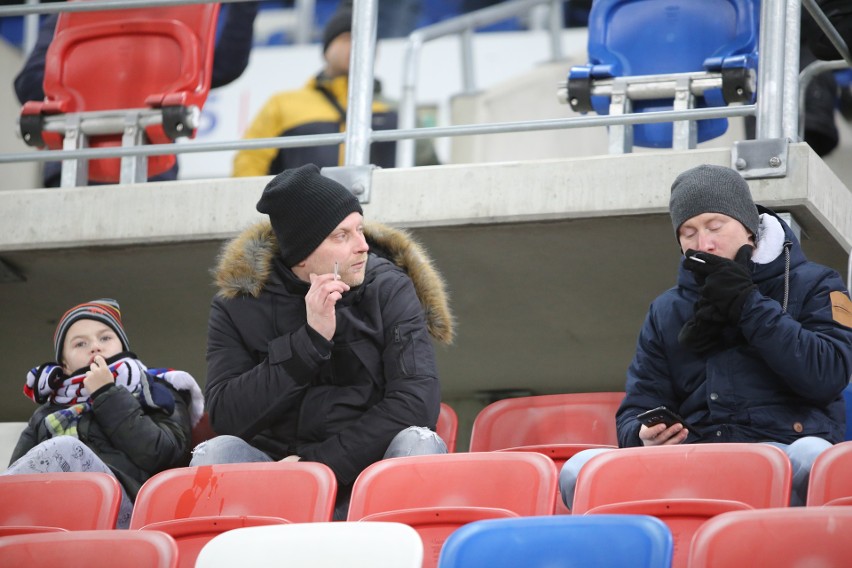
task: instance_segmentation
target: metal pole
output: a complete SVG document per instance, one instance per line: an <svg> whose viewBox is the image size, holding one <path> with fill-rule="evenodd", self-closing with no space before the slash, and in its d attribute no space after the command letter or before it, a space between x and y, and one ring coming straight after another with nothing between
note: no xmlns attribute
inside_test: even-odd
<svg viewBox="0 0 852 568"><path fill-rule="evenodd" d="M782 125L783 137L795 142L799 141L798 134L798 110L799 104L798 99L799 93L798 88L800 57L800 42L796 39L800 37L801 15L801 0L787 0L786 14L785 37L792 40L785 41L784 58Z"/></svg>
<svg viewBox="0 0 852 568"><path fill-rule="evenodd" d="M467 28L461 34L460 40L461 42L462 56L461 60L462 66L463 94L473 94L476 90L474 75L473 46L473 38L474 32L472 28Z"/></svg>
<svg viewBox="0 0 852 568"><path fill-rule="evenodd" d="M558 61L562 59L562 44L561 35L563 28L564 13L563 10L563 0L552 0L550 4L549 14L550 18L549 25L549 34L551 53L551 61Z"/></svg>
<svg viewBox="0 0 852 568"><path fill-rule="evenodd" d="M422 37L416 30L409 37L404 59L403 80L401 98L399 109L399 127L404 130L414 129L416 125L416 91L420 59L419 55L422 47ZM415 162L415 141L411 139L404 139L397 142L396 167L413 167Z"/></svg>
<svg viewBox="0 0 852 568"><path fill-rule="evenodd" d="M39 23L39 16L36 14L29 14L24 16L23 39L22 49L25 56L28 56L32 51L35 45L38 33ZM26 0L26 4L30 6L37 6L40 0Z"/></svg>
<svg viewBox="0 0 852 568"><path fill-rule="evenodd" d="M625 124L639 124L669 122L681 120L698 120L752 116L756 114L756 105L697 108L686 111L659 111L616 116L604 115L572 116L567 118L422 128L373 131L371 138L373 142L384 142L406 139L427 139L456 136L493 134L610 126ZM11 153L0 153L0 163L39 162L81 158L92 159L141 155L146 156L191 153L205 153L245 149L288 148L330 145L337 145L343 142L345 137L343 133L326 134L240 140L227 142L198 142L155 144L137 147L125 147L97 148L65 151L53 150Z"/></svg>
<svg viewBox="0 0 852 568"><path fill-rule="evenodd" d="M369 165L372 118L373 83L375 47L377 36L377 0L359 0L353 13L352 32L352 50L350 58L349 86L345 144L345 166Z"/></svg>
<svg viewBox="0 0 852 568"><path fill-rule="evenodd" d="M783 89L785 39L784 35L786 2L777 0L761 2L760 40L759 51L758 91L757 96L758 109L756 134L757 139L767 139L780 138L782 134L781 124Z"/></svg>
<svg viewBox="0 0 852 568"><path fill-rule="evenodd" d="M296 12L297 28L295 32L295 43L302 44L307 44L313 41L314 31L315 0L296 0L294 4L294 8Z"/></svg>

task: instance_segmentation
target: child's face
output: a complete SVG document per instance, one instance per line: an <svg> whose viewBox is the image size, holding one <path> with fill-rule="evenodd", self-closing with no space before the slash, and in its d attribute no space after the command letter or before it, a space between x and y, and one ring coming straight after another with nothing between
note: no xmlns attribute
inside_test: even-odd
<svg viewBox="0 0 852 568"><path fill-rule="evenodd" d="M71 325L66 334L63 345L63 365L67 374L90 365L93 361L96 355L100 355L106 359L120 353L123 348L120 340L114 330L106 324L94 320L82 319Z"/></svg>

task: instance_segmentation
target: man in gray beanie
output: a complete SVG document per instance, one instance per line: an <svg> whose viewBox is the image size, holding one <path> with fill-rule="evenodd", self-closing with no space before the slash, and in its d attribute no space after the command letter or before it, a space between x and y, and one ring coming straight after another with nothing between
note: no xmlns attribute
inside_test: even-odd
<svg viewBox="0 0 852 568"><path fill-rule="evenodd" d="M335 519L345 520L352 483L364 468L382 458L447 452L446 444L435 432L440 403L440 389L431 335L443 344L452 341L452 321L442 280L432 266L427 254L403 232L379 225L364 223L362 206L348 189L320 173L318 166L310 164L280 173L267 184L256 207L268 217L225 245L214 273L219 290L212 303L208 331L206 400L212 428L219 435L196 446L191 465L240 462L311 461L325 464L334 472L339 487Z"/></svg>
<svg viewBox="0 0 852 568"><path fill-rule="evenodd" d="M639 335L636 352L627 372L626 395L616 417L620 447L717 442L766 442L785 451L793 466L791 505L804 505L812 462L823 450L845 439L845 404L842 394L852 374L852 307L844 281L836 271L807 260L793 232L774 212L754 204L747 182L734 169L703 164L682 173L673 182L669 208L674 231L683 256L676 286L654 299ZM560 475L560 489L568 507L572 503L577 475L583 464L599 452L590 449L567 461Z"/></svg>

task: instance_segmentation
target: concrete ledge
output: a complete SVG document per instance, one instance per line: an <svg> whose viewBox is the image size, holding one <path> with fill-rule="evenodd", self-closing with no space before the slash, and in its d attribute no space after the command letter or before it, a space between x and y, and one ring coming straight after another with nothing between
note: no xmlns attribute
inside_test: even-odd
<svg viewBox="0 0 852 568"><path fill-rule="evenodd" d="M664 152L552 160L377 170L373 177L372 200L364 209L368 218L404 227L427 227L661 213L667 210L670 183L680 171L701 163L729 165L729 149L709 149L684 152ZM201 241L230 237L260 217L253 207L269 177L259 177L76 188L66 190L42 189L0 191L0 209L4 217L0 233L0 251L30 250ZM788 177L750 181L755 200L771 207L805 205L818 217L847 251L852 245L852 194L806 144L793 144L790 149Z"/></svg>

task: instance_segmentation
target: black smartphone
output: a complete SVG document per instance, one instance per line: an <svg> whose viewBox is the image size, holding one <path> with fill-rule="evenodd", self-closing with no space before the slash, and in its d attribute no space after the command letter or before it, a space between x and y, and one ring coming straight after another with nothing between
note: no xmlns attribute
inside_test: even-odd
<svg viewBox="0 0 852 568"><path fill-rule="evenodd" d="M678 415L664 406L661 406L642 413L636 417L643 425L650 427L661 423L665 423L667 428L675 424L680 423L687 427L686 422Z"/></svg>

